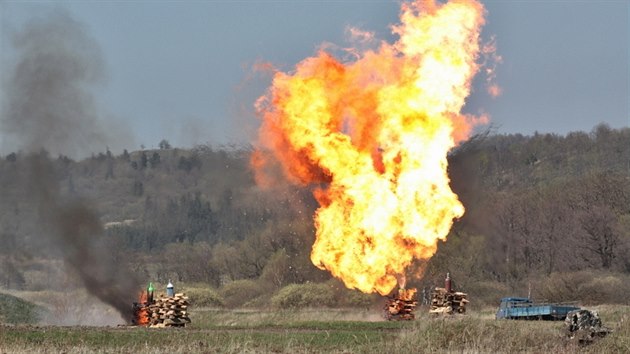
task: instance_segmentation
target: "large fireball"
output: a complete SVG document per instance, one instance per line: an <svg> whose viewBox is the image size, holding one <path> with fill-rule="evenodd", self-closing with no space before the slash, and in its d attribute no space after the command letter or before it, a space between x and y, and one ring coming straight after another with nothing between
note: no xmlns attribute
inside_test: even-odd
<svg viewBox="0 0 630 354"><path fill-rule="evenodd" d="M281 163L287 178L296 183L317 185L315 196L320 205L315 215L316 238L311 255L312 262L319 268L327 269L349 287L368 293L388 294L397 284L396 276L403 274L414 259L428 259L435 253L438 239L445 240L455 218L463 216L464 207L450 188L447 172L447 152L470 133L470 118L463 116L460 111L470 91L471 80L478 69L479 35L483 20L484 7L475 1L452 1L443 5L430 1L403 4L399 23L392 31L400 37L395 44L382 43L378 49L360 53L355 61L343 63L324 51L299 63L293 73L276 72L268 94L257 101L261 113L260 146L252 159L259 173L263 173L265 162L261 151L270 150Z"/></svg>

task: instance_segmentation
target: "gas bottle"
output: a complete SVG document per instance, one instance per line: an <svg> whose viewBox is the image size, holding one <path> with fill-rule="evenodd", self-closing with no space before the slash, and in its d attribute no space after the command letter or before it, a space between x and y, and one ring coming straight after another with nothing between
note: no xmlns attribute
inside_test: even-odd
<svg viewBox="0 0 630 354"><path fill-rule="evenodd" d="M450 277L450 273L447 273L445 280L445 289L447 293L450 293L452 290L452 282Z"/></svg>
<svg viewBox="0 0 630 354"><path fill-rule="evenodd" d="M153 303L154 295L154 290L155 290L153 285L152 282L150 282L147 288L148 301L149 303Z"/></svg>
<svg viewBox="0 0 630 354"><path fill-rule="evenodd" d="M169 297L173 297L174 295L174 287L170 280L169 281L169 282L166 289L167 291L167 296Z"/></svg>

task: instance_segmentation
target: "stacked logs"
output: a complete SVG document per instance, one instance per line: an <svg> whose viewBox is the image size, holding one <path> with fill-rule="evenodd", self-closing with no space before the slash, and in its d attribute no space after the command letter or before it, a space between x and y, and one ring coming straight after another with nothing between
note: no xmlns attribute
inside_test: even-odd
<svg viewBox="0 0 630 354"><path fill-rule="evenodd" d="M148 325L151 327L184 327L191 322L191 321L188 315L188 297L183 293L178 293L171 297L164 297L163 294L146 307L149 320Z"/></svg>
<svg viewBox="0 0 630 354"><path fill-rule="evenodd" d="M463 314L466 310L466 305L468 302L466 293L449 291L445 288L436 287L431 294L431 305L429 313L438 314L452 314L456 313Z"/></svg>
<svg viewBox="0 0 630 354"><path fill-rule="evenodd" d="M400 288L398 292L397 296L388 299L386 305L385 304L384 317L388 320L411 320L415 319L414 311L417 305L415 298L416 289L404 289Z"/></svg>

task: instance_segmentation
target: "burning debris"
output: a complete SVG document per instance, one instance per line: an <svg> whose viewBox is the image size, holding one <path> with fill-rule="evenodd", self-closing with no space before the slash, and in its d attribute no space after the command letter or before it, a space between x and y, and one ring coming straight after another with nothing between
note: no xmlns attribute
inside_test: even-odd
<svg viewBox="0 0 630 354"><path fill-rule="evenodd" d="M396 296L388 299L385 308L384 317L388 320L411 320L415 319L415 309L417 305L417 301L415 297L417 290L416 288L408 289L400 288Z"/></svg>
<svg viewBox="0 0 630 354"><path fill-rule="evenodd" d="M568 313L565 322L567 337L570 339L577 339L580 344L589 344L596 339L605 337L608 334L612 332L612 330L602 325L602 322L597 312L584 309L580 310L575 310Z"/></svg>
<svg viewBox="0 0 630 354"><path fill-rule="evenodd" d="M445 287L443 288L436 287L431 294L431 307L428 313L437 314L455 314L457 313L462 314L466 312L466 305L469 301L467 299L467 294L462 292L454 292L452 289L452 284L450 274L447 273L447 276L445 280Z"/></svg>
<svg viewBox="0 0 630 354"><path fill-rule="evenodd" d="M147 290L142 292L139 297L139 302L133 302L133 312L132 325L154 327L154 328L173 327L184 327L191 322L188 313L188 297L183 293L177 293L172 296L165 296L162 294L155 300L153 296L153 288L151 283ZM170 287L166 290L170 292L173 288L169 282Z"/></svg>
<svg viewBox="0 0 630 354"><path fill-rule="evenodd" d="M132 325L136 325L145 326L149 324L149 318L148 307L153 302L149 300L148 292L142 292L140 293L138 301L133 303L133 316L131 321Z"/></svg>

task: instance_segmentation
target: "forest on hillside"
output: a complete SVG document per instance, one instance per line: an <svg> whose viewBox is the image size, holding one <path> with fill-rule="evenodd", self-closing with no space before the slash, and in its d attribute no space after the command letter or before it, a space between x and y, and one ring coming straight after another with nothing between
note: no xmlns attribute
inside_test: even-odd
<svg viewBox="0 0 630 354"><path fill-rule="evenodd" d="M16 151L0 158L0 287L7 289L40 290L79 285L67 269L55 266L81 257L66 255L95 245L107 251L107 261L122 265L140 279L201 284L228 293L238 293L238 300L225 305L264 304L271 295L292 284L326 283L340 287L328 274L312 265L308 256L314 239L313 212L318 208L310 187L279 182L265 189L257 186L249 163L251 148L200 146L190 149L174 148L164 139L155 150L126 151L116 156L108 150L77 162L65 156L50 156L45 150L33 155ZM630 302L628 298L599 287L629 288L630 271L630 128L613 129L603 124L586 133L520 135L480 134L453 150L449 156L449 173L452 187L466 207L466 215L455 223L447 240L440 243L434 258L413 268L424 270L423 276L410 279L410 285L422 288L438 285L446 272L451 272L457 287L481 298L522 293L533 283L538 295L551 299L602 302ZM41 220L42 208L35 205L34 192L24 181L29 180L34 160L46 160L51 172L44 177L54 186L62 205L82 204L95 212L104 231L88 239L74 239L86 248L44 236L51 226Z"/></svg>

